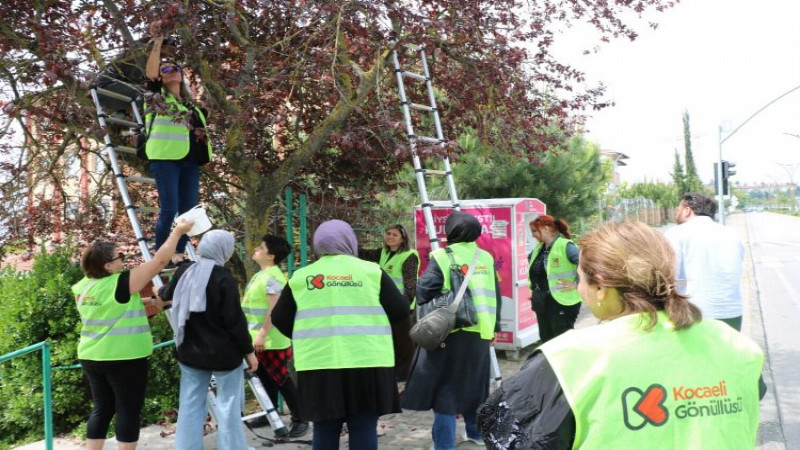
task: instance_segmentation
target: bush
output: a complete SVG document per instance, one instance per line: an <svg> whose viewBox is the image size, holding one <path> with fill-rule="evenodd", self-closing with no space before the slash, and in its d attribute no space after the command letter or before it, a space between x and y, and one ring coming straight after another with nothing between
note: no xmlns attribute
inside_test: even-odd
<svg viewBox="0 0 800 450"><path fill-rule="evenodd" d="M77 347L81 324L70 287L82 278L83 274L74 257L74 248L68 245L56 249L52 253L42 252L36 256L33 268L28 272L18 272L10 267L0 272L0 354L6 354L46 340L52 345L52 366L57 367L77 364ZM0 363L0 445L42 439L44 434L43 399L41 353L35 352ZM54 433L59 434L69 432L85 421L91 409L91 393L80 369L52 370ZM153 423L163 417L162 411L176 408L179 373L170 349L156 350L150 361L150 379L143 419L144 423ZM162 313L151 322L155 342L171 339L172 333Z"/></svg>

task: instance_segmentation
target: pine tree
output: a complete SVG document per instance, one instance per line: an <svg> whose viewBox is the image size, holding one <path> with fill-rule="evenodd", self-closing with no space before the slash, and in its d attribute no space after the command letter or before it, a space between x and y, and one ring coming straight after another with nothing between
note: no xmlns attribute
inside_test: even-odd
<svg viewBox="0 0 800 450"><path fill-rule="evenodd" d="M672 180L676 191L679 196L687 192L686 187L686 177L683 166L680 159L677 149L675 149L675 158L671 175Z"/></svg>
<svg viewBox="0 0 800 450"><path fill-rule="evenodd" d="M702 183L697 173L696 167L693 156L691 145L690 118L688 111L684 111L683 116L683 124L685 151L685 157L684 186L685 192L701 192L703 187Z"/></svg>

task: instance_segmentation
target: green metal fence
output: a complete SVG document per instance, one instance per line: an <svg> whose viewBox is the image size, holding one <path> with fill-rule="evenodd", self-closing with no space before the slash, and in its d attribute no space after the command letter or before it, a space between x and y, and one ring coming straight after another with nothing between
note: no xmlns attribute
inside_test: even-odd
<svg viewBox="0 0 800 450"><path fill-rule="evenodd" d="M4 355L0 357L1 362L30 353L42 350L42 371L44 398L44 417L45 439L45 446L46 450L53 450L53 431L52 408L52 387L51 364L51 347L49 342L44 341Z"/></svg>

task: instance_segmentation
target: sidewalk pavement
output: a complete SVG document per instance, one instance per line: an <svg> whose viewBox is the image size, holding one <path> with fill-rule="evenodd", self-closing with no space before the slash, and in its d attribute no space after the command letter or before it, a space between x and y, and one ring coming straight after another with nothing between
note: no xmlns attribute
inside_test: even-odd
<svg viewBox="0 0 800 450"><path fill-rule="evenodd" d="M431 444L432 412L403 411L403 413L385 416L379 421L378 438L379 448L387 450L427 450ZM762 348L766 348L763 324L750 252L744 215L730 215L729 225L740 231L746 248L744 275L742 282L745 311L741 330L755 340ZM761 421L757 444L758 450L784 450L786 446L782 438L776 400L772 388L772 379L767 354L764 370L764 378L770 390L761 402ZM174 448L174 425L154 425L142 429L138 448L150 450L165 450ZM249 444L257 449L269 447L277 449L309 449L311 445L303 443L275 443L262 439L246 428ZM521 351L519 360L505 359L503 352L498 352L498 359L503 378L507 378L516 372L524 360L534 349L527 348ZM591 326L598 322L586 307L582 307L575 328ZM483 448L460 439L464 432L464 423L459 419L457 433L457 447L464 450ZM83 448L79 443L60 438L54 442L54 448L60 450L75 450ZM205 449L216 449L216 434L212 433L204 438ZM263 437L274 438L273 433L267 425L253 430ZM44 450L44 441L17 448L21 450ZM106 442L105 449L116 449L116 442L112 439ZM348 436L344 435L339 446L344 449L348 448ZM311 440L311 429L307 435L298 439L306 441ZM288 425L289 417L284 415L283 419Z"/></svg>

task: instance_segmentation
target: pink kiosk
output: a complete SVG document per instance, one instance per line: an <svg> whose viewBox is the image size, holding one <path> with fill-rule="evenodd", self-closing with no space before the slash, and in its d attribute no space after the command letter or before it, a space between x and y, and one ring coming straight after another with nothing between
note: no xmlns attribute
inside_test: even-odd
<svg viewBox="0 0 800 450"><path fill-rule="evenodd" d="M531 309L527 257L537 241L532 237L528 224L537 217L546 213L546 205L536 198L506 198L506 199L460 200L461 210L474 215L482 225L482 233L477 242L478 246L494 256L502 298L501 329L496 342L496 349L505 350L513 357L518 356L519 350L539 340L539 333L536 316ZM427 233L422 209L417 207L415 213L416 246L421 258L421 274L426 269L431 249ZM441 238L445 237L444 225L446 219L452 210L448 201L433 201L432 213L437 235Z"/></svg>

